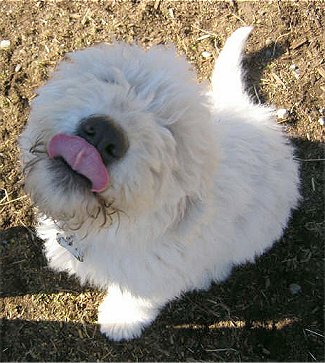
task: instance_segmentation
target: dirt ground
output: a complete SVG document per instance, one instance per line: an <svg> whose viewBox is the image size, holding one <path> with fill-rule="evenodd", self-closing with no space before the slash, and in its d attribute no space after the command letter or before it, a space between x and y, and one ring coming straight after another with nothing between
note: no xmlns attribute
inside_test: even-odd
<svg viewBox="0 0 325 363"><path fill-rule="evenodd" d="M1 325L0 361L281 361L324 361L323 303L324 299L324 147L325 126L321 124L325 111L324 2L284 1L228 2L210 1L151 1L51 2L31 1L1 1L0 36L1 43L0 56L0 175ZM145 331L142 338L130 342L112 343L100 335L96 321L96 309L104 294L89 287L81 287L75 280L48 270L42 254L42 242L34 236L35 221L30 199L23 193L16 140L26 122L34 90L46 80L57 63L66 52L103 41L109 42L114 38L130 42L135 40L146 47L160 43L175 43L180 54L185 54L197 71L199 81L208 79L216 56L230 32L243 25L254 25L255 30L246 49L249 91L259 100L289 110L289 117L281 121L297 147L297 156L301 161L301 169L303 202L295 213L285 234L269 253L258 259L257 263L238 267L224 284L215 285L207 292L188 294L167 306L153 325Z"/></svg>

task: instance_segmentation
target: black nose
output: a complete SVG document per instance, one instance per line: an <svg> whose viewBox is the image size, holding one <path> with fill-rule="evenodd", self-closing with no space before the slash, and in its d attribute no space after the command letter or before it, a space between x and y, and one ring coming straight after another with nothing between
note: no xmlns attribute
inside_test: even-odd
<svg viewBox="0 0 325 363"><path fill-rule="evenodd" d="M121 159L127 151L129 146L128 140L126 134L123 129L116 124L109 116L101 115L93 115L81 121L76 133L79 136L83 138L89 143L96 147L106 165L108 165L117 160Z"/></svg>

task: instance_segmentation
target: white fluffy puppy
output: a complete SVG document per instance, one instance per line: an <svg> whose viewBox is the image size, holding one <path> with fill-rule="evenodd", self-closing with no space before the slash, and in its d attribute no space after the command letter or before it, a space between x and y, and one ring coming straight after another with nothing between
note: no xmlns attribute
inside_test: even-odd
<svg viewBox="0 0 325 363"><path fill-rule="evenodd" d="M135 338L154 320L163 306L186 291L208 288L211 282L225 280L234 265L252 261L279 239L298 200L298 168L293 158L293 149L273 119L273 109L252 103L245 90L241 65L243 49L251 28L245 27L236 31L228 40L216 63L211 88L199 85L185 60L175 54L175 50L161 46L147 50L117 42L112 45L105 44L72 53L60 63L49 82L38 90L38 96L33 102L28 124L20 139L27 191L42 213L38 233L45 241L45 250L50 266L56 270L63 270L108 291L99 309L98 321L102 333L114 340Z"/></svg>

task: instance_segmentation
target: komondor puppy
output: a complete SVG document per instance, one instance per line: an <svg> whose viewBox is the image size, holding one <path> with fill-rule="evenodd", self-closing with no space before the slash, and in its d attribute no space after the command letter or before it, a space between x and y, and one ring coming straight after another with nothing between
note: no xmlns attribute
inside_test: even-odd
<svg viewBox="0 0 325 363"><path fill-rule="evenodd" d="M216 62L212 77L211 87L198 84L187 62L170 47L157 46L148 50L118 42L96 46L69 54L59 65L50 80L38 90L38 96L34 99L29 120L20 140L27 191L40 211L38 233L45 242L45 253L51 267L58 271L65 270L77 276L82 283L89 282L108 292L99 308L98 320L101 332L113 340L131 339L140 336L143 328L151 324L163 306L186 291L208 288L212 282L226 279L234 265L252 261L280 238L299 197L298 167L293 158L293 149L281 129L274 121L272 109L252 102L243 85L242 53L251 28L245 27L237 30L227 41Z"/></svg>

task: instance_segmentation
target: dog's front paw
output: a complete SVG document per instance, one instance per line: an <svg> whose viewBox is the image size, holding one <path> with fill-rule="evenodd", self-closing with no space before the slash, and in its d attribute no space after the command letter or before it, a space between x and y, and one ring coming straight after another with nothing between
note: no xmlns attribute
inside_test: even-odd
<svg viewBox="0 0 325 363"><path fill-rule="evenodd" d="M115 341L129 340L137 338L141 336L143 328L146 326L142 322L138 321L131 322L129 321L121 322L112 321L111 322L109 318L105 323L99 320L100 326L100 332L105 335L109 339Z"/></svg>
<svg viewBox="0 0 325 363"><path fill-rule="evenodd" d="M133 297L130 293L122 292L118 289L109 289L109 292L102 303L99 308L98 321L100 325L100 331L108 338L115 341L128 340L135 338L140 337L142 330L154 320L158 313L158 306L147 300L139 298Z"/></svg>

